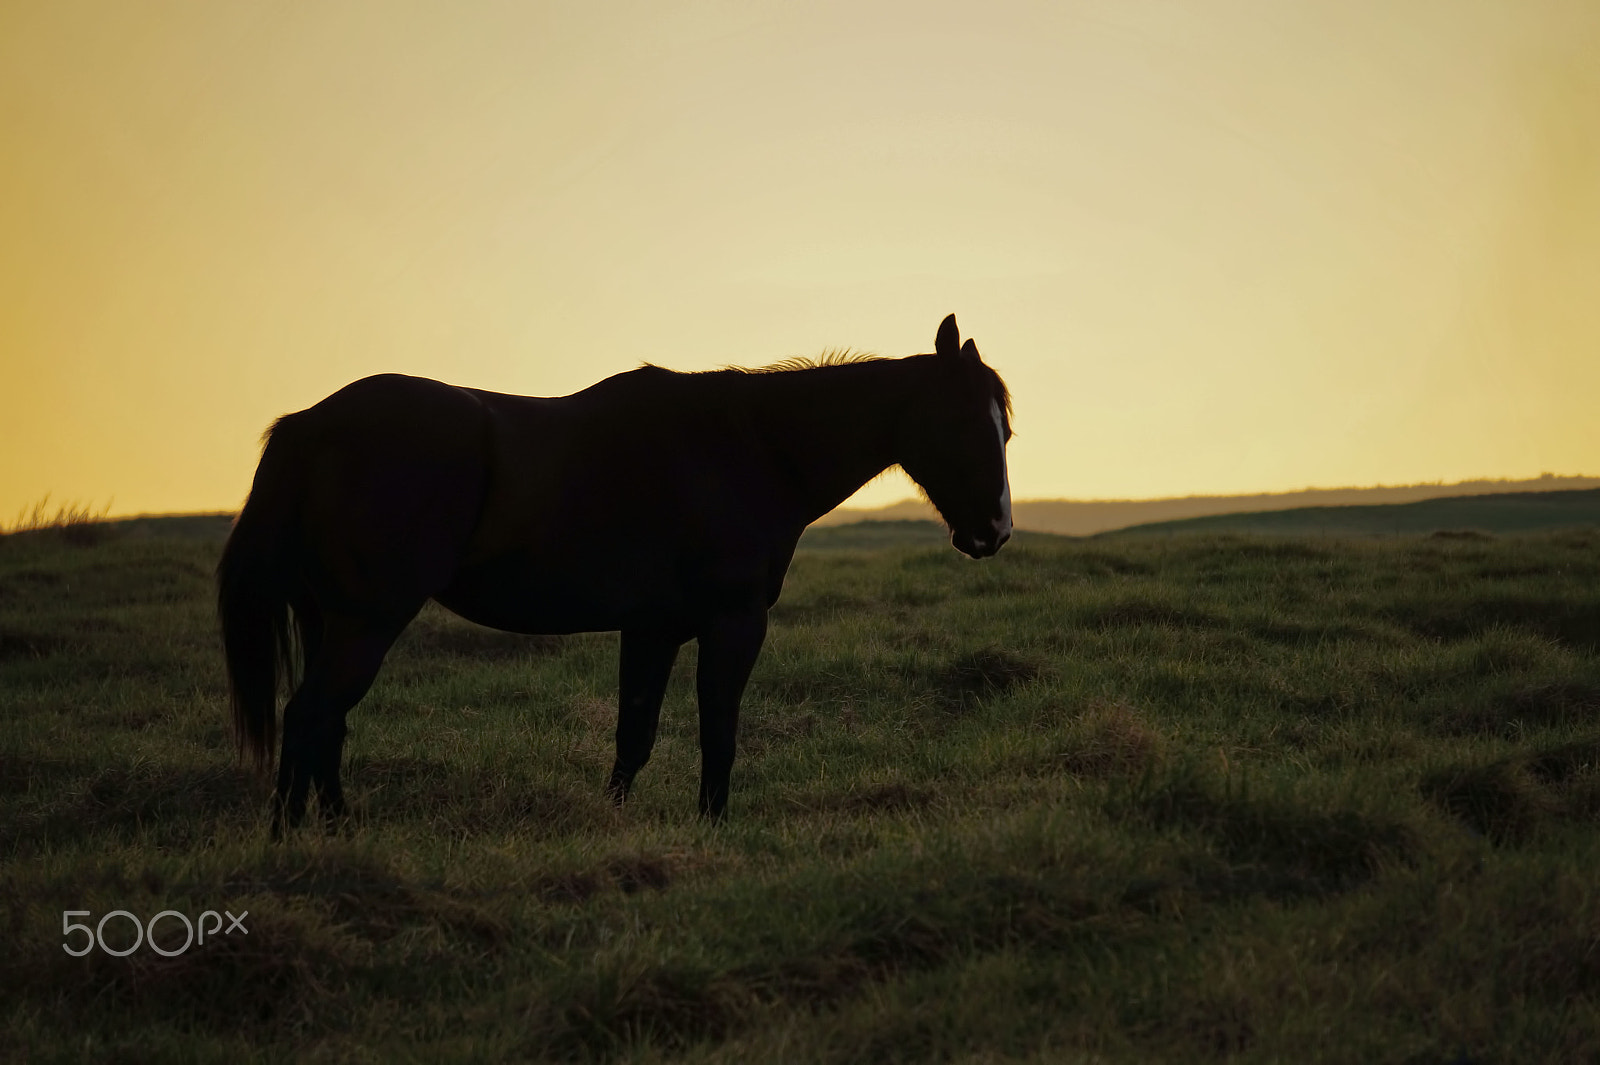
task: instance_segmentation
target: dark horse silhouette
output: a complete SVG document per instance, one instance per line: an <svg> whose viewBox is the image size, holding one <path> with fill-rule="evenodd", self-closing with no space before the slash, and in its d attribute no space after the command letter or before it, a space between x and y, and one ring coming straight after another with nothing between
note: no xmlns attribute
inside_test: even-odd
<svg viewBox="0 0 1600 1065"><path fill-rule="evenodd" d="M298 641L301 679L284 708L273 834L302 821L312 785L330 822L344 811L339 775L347 712L366 694L389 647L429 598L476 623L530 635L621 630L619 715L609 792L620 803L652 751L666 682L680 645L699 640L700 813L719 818L727 802L739 703L802 530L885 469L897 463L921 486L947 523L954 546L974 559L993 555L1012 533L1005 446L1010 436L1008 391L969 339L963 346L953 314L938 329L935 354L685 374L647 365L563 398L518 397L389 373L358 380L307 410L283 416L269 430L248 499L234 526L218 566L219 606L238 744L260 769L270 765L280 674L290 678Z"/></svg>

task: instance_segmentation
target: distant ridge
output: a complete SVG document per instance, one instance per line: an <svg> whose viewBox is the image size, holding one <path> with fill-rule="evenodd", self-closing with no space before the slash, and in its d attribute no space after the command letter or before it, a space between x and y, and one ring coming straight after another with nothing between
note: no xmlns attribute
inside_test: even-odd
<svg viewBox="0 0 1600 1065"><path fill-rule="evenodd" d="M1082 536L1140 525L1227 514L1279 511L1310 507L1339 507L1410 503L1433 499L1484 495L1600 489L1600 477L1546 475L1533 480L1477 480L1448 484L1441 483L1363 488L1308 489L1292 492L1234 496L1195 496L1150 500L1048 500L1015 502L1012 519L1018 529ZM815 522L816 527L863 521L939 520L931 505L919 498L876 509L839 508Z"/></svg>
<svg viewBox="0 0 1600 1065"><path fill-rule="evenodd" d="M1541 492L1533 491L1453 496L1406 503L1306 507L1273 511L1213 515L1132 526L1104 533L1112 537L1186 533L1233 533L1297 537L1350 537L1429 534L1448 536L1498 535L1600 526L1600 488Z"/></svg>

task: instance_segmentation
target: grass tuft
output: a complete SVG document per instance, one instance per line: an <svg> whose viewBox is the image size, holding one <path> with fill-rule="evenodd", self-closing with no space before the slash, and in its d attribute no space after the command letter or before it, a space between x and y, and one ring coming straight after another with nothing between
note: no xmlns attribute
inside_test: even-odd
<svg viewBox="0 0 1600 1065"><path fill-rule="evenodd" d="M1156 827L1199 833L1211 841L1218 855L1228 863L1223 882L1215 885L1229 892L1263 893L1276 897L1315 896L1345 891L1370 879L1390 864L1415 862L1421 853L1420 841L1407 823L1346 808L1319 809L1290 794L1252 795L1244 782L1230 777L1218 779L1190 764L1180 766L1161 777L1147 776L1125 795L1114 795L1109 809L1115 816L1139 818Z"/></svg>
<svg viewBox="0 0 1600 1065"><path fill-rule="evenodd" d="M1062 769L1069 773L1092 777L1137 776L1154 771L1163 763L1166 753L1166 740L1129 704L1122 702L1095 702L1071 726L1068 736L1056 755Z"/></svg>
<svg viewBox="0 0 1600 1065"><path fill-rule="evenodd" d="M1486 763L1449 766L1432 772L1421 780L1421 792L1430 802L1472 830L1499 844L1523 845L1545 826L1564 820L1592 820L1600 810L1600 738L1592 736L1522 752Z"/></svg>
<svg viewBox="0 0 1600 1065"><path fill-rule="evenodd" d="M1040 677L1042 670L1038 664L1004 648L991 646L958 656L937 673L937 688L947 702L957 706L966 705L974 701L1003 695Z"/></svg>
<svg viewBox="0 0 1600 1065"><path fill-rule="evenodd" d="M30 507L23 507L9 529L0 529L0 537L24 535L48 535L56 537L60 542L77 547L93 546L104 542L115 534L115 527L105 519L111 506L109 502L98 510L77 501L58 504L52 513L49 506L50 495L46 495Z"/></svg>

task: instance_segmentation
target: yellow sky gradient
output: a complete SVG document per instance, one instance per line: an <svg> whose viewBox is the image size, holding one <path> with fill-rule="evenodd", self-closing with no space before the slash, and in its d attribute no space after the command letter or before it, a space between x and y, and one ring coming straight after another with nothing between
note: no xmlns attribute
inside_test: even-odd
<svg viewBox="0 0 1600 1065"><path fill-rule="evenodd" d="M1017 400L1011 478L1017 498L1118 498L1600 471L1600 5L1588 0L1085 0L1035 4L825 3L133 3L7 0L0 21L0 522L47 493L127 513L234 508L245 496L263 426L365 374L395 370L511 392L562 395L645 360L680 369L762 363L839 347L897 355L929 350L938 321L953 310ZM904 480L883 478L853 502L873 506L911 494Z"/></svg>

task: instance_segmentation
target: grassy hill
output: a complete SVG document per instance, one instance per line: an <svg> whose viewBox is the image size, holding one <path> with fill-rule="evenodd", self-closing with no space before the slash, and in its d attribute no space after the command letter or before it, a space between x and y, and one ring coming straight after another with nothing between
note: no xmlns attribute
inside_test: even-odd
<svg viewBox="0 0 1600 1065"><path fill-rule="evenodd" d="M1600 1048L1600 530L1479 539L1184 536L1073 540L1025 537L982 564L939 544L799 553L745 700L729 821L710 827L693 817L697 771L691 644L669 688L657 753L621 811L602 798L615 720L617 638L611 633L540 639L490 632L429 607L406 632L352 722L344 774L355 816L336 834L266 841L266 784L238 767L228 729L212 587L217 535L164 536L155 528L80 544L48 533L0 538L0 999L0 1060L794 1061L1405 1062L1596 1061ZM70 957L62 921L96 924L114 909L147 921L161 911L246 913L246 929L181 950L184 927L172 916L138 947L125 916L104 925L105 951Z"/></svg>
<svg viewBox="0 0 1600 1065"><path fill-rule="evenodd" d="M803 552L851 550L873 550L896 547L935 547L949 544L949 533L939 522L919 520L865 520L847 524L809 527L803 534L797 550Z"/></svg>
<svg viewBox="0 0 1600 1065"><path fill-rule="evenodd" d="M1223 514L1131 526L1105 535L1192 533L1243 533L1279 536L1357 536L1423 534L1444 531L1469 531L1504 534L1600 525L1600 489L1516 493L1454 497L1400 504L1311 507L1243 514Z"/></svg>
<svg viewBox="0 0 1600 1065"><path fill-rule="evenodd" d="M1600 489L1472 495L1393 504L1324 506L1213 515L1137 525L1098 534L1099 538L1139 535L1202 534L1241 534L1309 538L1431 534L1456 532L1501 535L1600 526ZM848 524L818 525L808 528L800 544L800 551L863 550L900 547L948 545L948 532L934 521L869 519ZM1056 534L1019 529L1016 542L1044 542L1061 539Z"/></svg>
<svg viewBox="0 0 1600 1065"><path fill-rule="evenodd" d="M864 520L856 523L828 526L812 526L806 530L797 548L798 552L867 551L913 547L950 549L950 533L940 522L908 520ZM1007 549L1020 543L1041 543L1066 539L1049 533L1016 531Z"/></svg>
<svg viewBox="0 0 1600 1065"><path fill-rule="evenodd" d="M1226 496L1193 496L1158 499L1107 500L1017 500L1012 508L1017 528L1067 535L1082 536L1139 525L1223 514L1241 514L1313 507L1371 506L1475 495L1504 495L1512 493L1570 491L1600 488L1600 478L1548 475L1524 481L1490 480L1358 488L1317 488L1289 492ZM818 525L834 525L865 521L931 520L937 517L926 499L911 499L877 509L839 508L820 519Z"/></svg>
<svg viewBox="0 0 1600 1065"><path fill-rule="evenodd" d="M209 541L219 544L225 540L232 526L234 515L230 513L199 513L193 514L154 515L120 519L108 523L108 533L113 536L141 539L152 539Z"/></svg>

